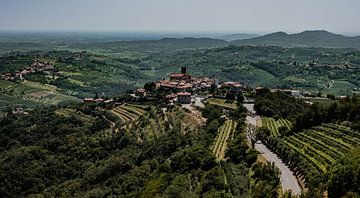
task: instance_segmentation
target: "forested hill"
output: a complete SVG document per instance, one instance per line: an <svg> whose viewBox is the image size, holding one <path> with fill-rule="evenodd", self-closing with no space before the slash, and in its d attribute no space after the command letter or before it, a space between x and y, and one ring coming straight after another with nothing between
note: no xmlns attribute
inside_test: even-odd
<svg viewBox="0 0 360 198"><path fill-rule="evenodd" d="M241 33L238 33L234 34L228 34L216 37L214 38L219 39L220 39L228 41L240 40L254 38L259 36L261 35L255 34L249 34Z"/></svg>
<svg viewBox="0 0 360 198"><path fill-rule="evenodd" d="M230 43L237 45L261 45L287 47L321 47L332 48L330 47L339 48L360 48L360 36L354 37L347 37L339 34L335 34L324 30L316 30L314 31L305 31L300 33L294 34L287 34L283 32L278 32L269 34L259 37L249 39L241 40L237 40Z"/></svg>

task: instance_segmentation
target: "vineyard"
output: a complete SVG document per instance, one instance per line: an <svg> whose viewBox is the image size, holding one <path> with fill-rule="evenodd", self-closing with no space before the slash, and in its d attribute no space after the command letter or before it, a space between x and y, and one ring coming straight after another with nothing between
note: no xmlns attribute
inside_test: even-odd
<svg viewBox="0 0 360 198"><path fill-rule="evenodd" d="M136 121L139 117L145 114L146 112L143 107L135 105L122 105L113 109L112 111L115 115L119 117L122 122L128 123Z"/></svg>
<svg viewBox="0 0 360 198"><path fill-rule="evenodd" d="M218 133L215 141L214 144L211 149L212 149L212 151L218 160L224 160L225 153L227 146L227 142L232 133L235 131L237 123L235 121L231 120L226 120L224 124L218 129Z"/></svg>
<svg viewBox="0 0 360 198"><path fill-rule="evenodd" d="M360 146L360 133L352 130L349 128L341 125L331 124L323 124L323 125L315 127L303 132L287 137L282 140L286 145L301 155L311 167L315 170L320 173L324 173L334 164L337 159L345 153L354 148Z"/></svg>
<svg viewBox="0 0 360 198"><path fill-rule="evenodd" d="M262 117L262 126L270 130L272 136L276 137L280 136L279 129L281 127L286 127L289 131L292 127L292 123L288 120L284 119L280 119L276 120L273 118L266 117Z"/></svg>
<svg viewBox="0 0 360 198"><path fill-rule="evenodd" d="M57 88L56 86L45 84L37 82L29 81L23 81L23 84L28 86L31 87L39 89L53 91L55 92Z"/></svg>
<svg viewBox="0 0 360 198"><path fill-rule="evenodd" d="M55 91L48 91L51 89L51 85L45 85L41 83L26 81L27 82L17 83L8 81L0 80L0 94L2 98L0 101L0 110L4 110L8 105L15 105L17 106L21 104L22 107L30 108L34 108L38 106L45 105L59 105L57 104L62 103L81 102L78 98L62 94Z"/></svg>

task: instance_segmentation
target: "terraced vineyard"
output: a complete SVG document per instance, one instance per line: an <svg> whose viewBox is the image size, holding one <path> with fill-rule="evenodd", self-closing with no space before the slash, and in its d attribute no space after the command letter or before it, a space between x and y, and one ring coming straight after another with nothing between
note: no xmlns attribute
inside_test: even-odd
<svg viewBox="0 0 360 198"><path fill-rule="evenodd" d="M280 127L285 127L289 129L289 131L292 127L292 123L288 120L284 119L280 119L276 120L273 118L266 117L262 117L262 123L263 127L267 128L271 131L271 135L275 137L279 136L280 135L279 130Z"/></svg>
<svg viewBox="0 0 360 198"><path fill-rule="evenodd" d="M116 115L124 122L131 122L135 121L141 116L145 114L146 112L141 106L129 105L122 105L113 109L112 112Z"/></svg>
<svg viewBox="0 0 360 198"><path fill-rule="evenodd" d="M161 137L161 136L166 134L174 128L183 134L196 131L200 126L196 119L183 109L180 107L169 110L153 107L146 107L146 114L143 114L143 118L132 121L128 121L123 128L131 133L136 134L138 142L153 140ZM141 106L132 105L131 108L136 109L141 109Z"/></svg>
<svg viewBox="0 0 360 198"><path fill-rule="evenodd" d="M235 131L237 123L235 121L231 120L226 120L224 124L218 129L218 133L215 141L214 144L211 149L212 149L212 151L218 160L223 160L225 155L225 153L227 146L227 142L232 133Z"/></svg>
<svg viewBox="0 0 360 198"><path fill-rule="evenodd" d="M23 81L23 84L27 85L27 86L40 89L52 91L56 91L57 87L52 85L45 84L37 82L29 81Z"/></svg>
<svg viewBox="0 0 360 198"><path fill-rule="evenodd" d="M331 124L323 124L323 125L315 127L303 132L284 138L283 141L284 143L304 158L310 165L312 167L320 173L325 173L335 162L342 155L350 150L360 146L360 133L349 128L341 125Z"/></svg>

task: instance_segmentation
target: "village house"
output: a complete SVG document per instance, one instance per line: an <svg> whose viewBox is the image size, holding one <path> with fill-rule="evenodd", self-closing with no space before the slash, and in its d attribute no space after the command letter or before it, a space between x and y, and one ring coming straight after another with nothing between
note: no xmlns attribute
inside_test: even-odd
<svg viewBox="0 0 360 198"><path fill-rule="evenodd" d="M12 111L13 114L22 115L28 115L29 113L23 110L25 109L21 108L17 107L17 109L16 107L14 111Z"/></svg>
<svg viewBox="0 0 360 198"><path fill-rule="evenodd" d="M187 92L180 92L178 93L177 94L177 99L178 103L183 104L190 104L191 102L191 93Z"/></svg>
<svg viewBox="0 0 360 198"><path fill-rule="evenodd" d="M236 93L238 93L242 91L243 86L238 82L224 82L221 86L221 88L230 88L231 92Z"/></svg>
<svg viewBox="0 0 360 198"><path fill-rule="evenodd" d="M186 83L190 83L192 78L193 77L189 74L187 74L187 68L185 67L181 67L181 73L174 73L170 75L170 81L185 81Z"/></svg>
<svg viewBox="0 0 360 198"><path fill-rule="evenodd" d="M94 98L84 98L83 101L85 103L90 103L94 102Z"/></svg>
<svg viewBox="0 0 360 198"><path fill-rule="evenodd" d="M135 91L135 95L139 97L147 96L146 95L146 90L141 88L139 89L138 89Z"/></svg>
<svg viewBox="0 0 360 198"><path fill-rule="evenodd" d="M97 103L101 103L105 100L101 98L98 98L93 101Z"/></svg>
<svg viewBox="0 0 360 198"><path fill-rule="evenodd" d="M165 99L166 103L170 104L174 103L174 102L177 98L177 94L171 93L173 94L166 95Z"/></svg>

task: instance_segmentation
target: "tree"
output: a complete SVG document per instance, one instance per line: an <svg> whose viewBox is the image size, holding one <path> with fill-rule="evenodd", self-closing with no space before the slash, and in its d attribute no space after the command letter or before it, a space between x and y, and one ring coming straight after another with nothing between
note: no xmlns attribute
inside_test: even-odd
<svg viewBox="0 0 360 198"><path fill-rule="evenodd" d="M235 100L235 94L233 92L229 91L226 93L226 99L229 101Z"/></svg>
<svg viewBox="0 0 360 198"><path fill-rule="evenodd" d="M335 95L331 94L327 94L327 98L332 99L330 100L335 100Z"/></svg>
<svg viewBox="0 0 360 198"><path fill-rule="evenodd" d="M341 197L347 195L348 197L352 197L349 195L355 195L360 196L360 184L359 186L360 178L360 149L356 149L351 152L347 153L331 170L329 181L328 188L329 197Z"/></svg>
<svg viewBox="0 0 360 198"><path fill-rule="evenodd" d="M277 192L280 185L280 172L278 168L276 167L274 163L269 163L265 164L259 163L261 164L255 164L252 168L253 172L253 176L252 176L255 181L255 185L252 190L252 197L266 197L270 198L274 197L278 197L278 192Z"/></svg>
<svg viewBox="0 0 360 198"><path fill-rule="evenodd" d="M242 92L239 92L237 96L237 101L240 106L241 103L242 105L244 101L244 97Z"/></svg>
<svg viewBox="0 0 360 198"><path fill-rule="evenodd" d="M144 88L147 92L151 92L155 90L156 88L156 84L153 82L148 82L150 83L145 83Z"/></svg>

